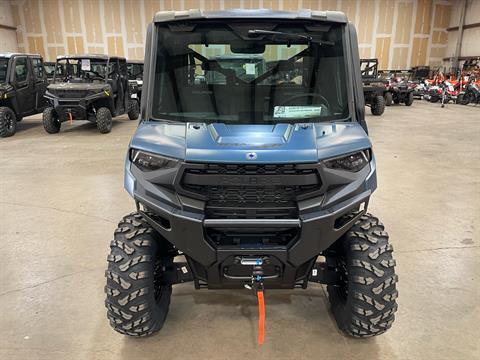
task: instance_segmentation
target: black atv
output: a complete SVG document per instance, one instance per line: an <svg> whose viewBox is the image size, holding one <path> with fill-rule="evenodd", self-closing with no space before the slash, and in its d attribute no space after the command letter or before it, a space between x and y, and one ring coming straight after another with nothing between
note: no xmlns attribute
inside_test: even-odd
<svg viewBox="0 0 480 360"><path fill-rule="evenodd" d="M38 55L15 53L0 54L0 137L8 137L14 135L16 131L16 124L21 121L23 117L39 113L43 111L46 106L46 101L43 97L48 84L44 69L42 56Z"/></svg>
<svg viewBox="0 0 480 360"><path fill-rule="evenodd" d="M140 105L141 100L143 81L143 72L144 64L142 60L128 60L127 63L128 80L132 88L136 89L135 93L132 94L132 99L136 99Z"/></svg>
<svg viewBox="0 0 480 360"><path fill-rule="evenodd" d="M132 96L134 92L128 81L126 59L119 57L111 57L104 55L74 55L58 57L53 83L49 85L45 96L51 105L43 111L43 127L50 134L59 133L62 121L87 120L96 123L98 130L102 133L110 133L112 126L112 118L127 113L131 121L139 118L139 105L137 101L132 101Z"/></svg>
<svg viewBox="0 0 480 360"><path fill-rule="evenodd" d="M370 107L373 115L379 116L384 113L386 102L386 98L390 96L386 88L385 82L378 78L378 59L360 59L360 66L362 78L364 98L365 98L365 105Z"/></svg>

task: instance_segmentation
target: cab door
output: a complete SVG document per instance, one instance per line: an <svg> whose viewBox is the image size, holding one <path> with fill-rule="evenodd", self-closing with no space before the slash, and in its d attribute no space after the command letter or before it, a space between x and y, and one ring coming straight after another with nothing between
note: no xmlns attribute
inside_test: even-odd
<svg viewBox="0 0 480 360"><path fill-rule="evenodd" d="M16 95L15 99L17 103L18 113L23 116L26 116L34 113L36 99L34 85L27 56L19 56L14 58L13 65L13 70L11 82L14 87Z"/></svg>
<svg viewBox="0 0 480 360"><path fill-rule="evenodd" d="M34 86L35 94L35 108L36 112L42 112L47 105L47 102L44 96L48 84L46 74L43 63L43 60L40 58L31 58L31 62L33 73Z"/></svg>

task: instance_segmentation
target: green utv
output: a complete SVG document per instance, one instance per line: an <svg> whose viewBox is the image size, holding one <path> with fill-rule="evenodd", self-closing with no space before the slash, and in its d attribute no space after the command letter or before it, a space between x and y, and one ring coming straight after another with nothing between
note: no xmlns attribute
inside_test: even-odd
<svg viewBox="0 0 480 360"><path fill-rule="evenodd" d="M131 121L139 118L139 104L134 97L136 89L129 85L126 59L119 57L112 57L104 55L74 55L58 57L53 79L53 83L48 86L45 96L48 100L50 106L43 111L43 125L46 132L52 134L59 133L62 122L77 120L86 120L96 123L98 130L102 133L109 133L112 128L112 118L127 113Z"/></svg>
<svg viewBox="0 0 480 360"><path fill-rule="evenodd" d="M9 137L15 134L17 126L17 122L21 121L23 117L36 114L42 112L47 105L44 96L48 83L43 63L43 59L40 55L17 53L8 53L4 54L0 54L0 137Z"/></svg>

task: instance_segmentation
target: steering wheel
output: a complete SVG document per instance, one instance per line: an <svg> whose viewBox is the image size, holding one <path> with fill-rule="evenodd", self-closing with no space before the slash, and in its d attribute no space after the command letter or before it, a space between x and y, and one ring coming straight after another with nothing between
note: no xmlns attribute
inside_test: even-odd
<svg viewBox="0 0 480 360"><path fill-rule="evenodd" d="M98 80L104 80L104 79L98 72L91 70L87 70L89 71L85 71L85 75L89 75L87 74L92 73L94 76L90 78L89 76L89 80L93 80L91 81Z"/></svg>
<svg viewBox="0 0 480 360"><path fill-rule="evenodd" d="M322 102L319 104L323 105L328 109L330 109L330 105L327 99L322 95L318 93L309 93L307 94L303 94L295 95L283 101L279 106L285 106L289 104L291 102L300 98L309 97L315 98L319 98Z"/></svg>

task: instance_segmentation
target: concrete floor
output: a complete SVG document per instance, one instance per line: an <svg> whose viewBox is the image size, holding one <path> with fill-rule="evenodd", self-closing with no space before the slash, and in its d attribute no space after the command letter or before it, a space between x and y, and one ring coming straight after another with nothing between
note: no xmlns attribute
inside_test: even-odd
<svg viewBox="0 0 480 360"><path fill-rule="evenodd" d="M59 135L44 134L39 115L23 120L15 137L0 140L0 359L268 359L480 359L479 336L480 242L478 221L480 217L480 108L450 105L446 108L418 101L410 108L398 106L388 108L382 117L367 116L378 164L379 186L371 201L370 210L385 223L395 250L399 279L399 310L393 328L380 337L357 341L341 335L335 325L322 287L313 285L307 290L267 292L267 332L265 345L259 348L256 344L257 311L255 298L247 291L195 291L189 283L175 288L167 322L161 333L147 339L138 340L126 338L110 329L104 310L104 273L109 242L119 219L134 209L134 204L123 189L123 160L128 142L136 126L136 121L116 120L111 135L100 135L93 124L64 125Z"/></svg>

